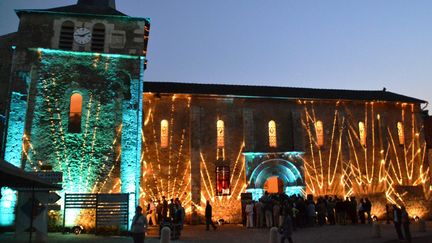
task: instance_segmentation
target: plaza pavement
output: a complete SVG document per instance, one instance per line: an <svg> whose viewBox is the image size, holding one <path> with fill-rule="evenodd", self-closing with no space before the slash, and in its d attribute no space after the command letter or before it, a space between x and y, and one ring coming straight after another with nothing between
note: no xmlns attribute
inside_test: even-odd
<svg viewBox="0 0 432 243"><path fill-rule="evenodd" d="M372 238L372 226L368 225L327 226L299 229L293 233L293 241L296 243L313 243L317 242L330 243L376 243L380 242L389 243L397 243L395 229L392 224L381 224L381 238ZM183 243L220 243L224 242L231 243L249 243L258 242L267 243L269 238L269 229L247 229L238 225L225 225L221 226L216 230L205 231L205 226L200 226L185 226L180 239L172 242ZM132 238L121 236L96 236L92 234L87 234L75 235L71 234L63 235L59 233L50 233L48 242L53 243L69 243L76 242L91 243L95 242L102 243L132 243ZM414 224L411 225L411 230L413 237L413 243L432 243L432 222L428 222L426 232L418 232L418 225ZM21 241L14 239L12 233L0 234L0 243L8 243L29 242L27 241ZM157 231L154 227L146 238L146 243L157 243L159 240L156 234Z"/></svg>

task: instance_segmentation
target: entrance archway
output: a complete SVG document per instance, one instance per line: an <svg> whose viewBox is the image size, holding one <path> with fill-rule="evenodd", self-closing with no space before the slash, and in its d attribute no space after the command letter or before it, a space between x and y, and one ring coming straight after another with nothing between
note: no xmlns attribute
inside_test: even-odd
<svg viewBox="0 0 432 243"><path fill-rule="evenodd" d="M253 171L249 179L251 187L256 188L263 188L265 183L269 177L277 176L283 183L284 187L291 186L303 185L303 179L301 173L293 163L289 161L281 159L271 159L261 162Z"/></svg>

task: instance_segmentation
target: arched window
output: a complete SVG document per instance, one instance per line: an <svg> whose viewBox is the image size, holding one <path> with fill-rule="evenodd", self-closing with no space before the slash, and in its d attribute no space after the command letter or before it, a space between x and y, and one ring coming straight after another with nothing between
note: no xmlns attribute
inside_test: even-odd
<svg viewBox="0 0 432 243"><path fill-rule="evenodd" d="M91 46L91 50L95 52L102 52L104 51L105 39L105 26L102 24L98 23L93 26L92 39Z"/></svg>
<svg viewBox="0 0 432 243"><path fill-rule="evenodd" d="M168 147L169 129L168 121L166 120L162 120L161 123L161 135L160 140L161 138L160 145L161 143L161 148L166 148Z"/></svg>
<svg viewBox="0 0 432 243"><path fill-rule="evenodd" d="M359 134L360 144L363 146L367 145L366 144L366 135L365 126L364 122L360 122L358 123L359 129Z"/></svg>
<svg viewBox="0 0 432 243"><path fill-rule="evenodd" d="M404 132L404 127L402 122L397 122L397 127L399 142L400 145L403 145L405 141Z"/></svg>
<svg viewBox="0 0 432 243"><path fill-rule="evenodd" d="M318 146L320 146L320 147L324 145L324 132L323 125L322 121L318 120L315 124L316 136Z"/></svg>
<svg viewBox="0 0 432 243"><path fill-rule="evenodd" d="M230 167L228 166L216 166L216 192L217 196L221 196L230 195Z"/></svg>
<svg viewBox="0 0 432 243"><path fill-rule="evenodd" d="M70 103L69 120L68 131L71 133L80 133L81 131L82 106L83 99L80 93L73 93L70 99Z"/></svg>
<svg viewBox="0 0 432 243"><path fill-rule="evenodd" d="M217 123L217 148L223 148L224 146L224 122L222 120L218 120Z"/></svg>
<svg viewBox="0 0 432 243"><path fill-rule="evenodd" d="M59 42L59 49L68 50L72 50L73 43L74 23L71 21L66 21L62 24L61 28Z"/></svg>
<svg viewBox="0 0 432 243"><path fill-rule="evenodd" d="M277 147L277 136L276 125L275 121L271 120L270 122L269 120L268 127L269 145L269 147Z"/></svg>

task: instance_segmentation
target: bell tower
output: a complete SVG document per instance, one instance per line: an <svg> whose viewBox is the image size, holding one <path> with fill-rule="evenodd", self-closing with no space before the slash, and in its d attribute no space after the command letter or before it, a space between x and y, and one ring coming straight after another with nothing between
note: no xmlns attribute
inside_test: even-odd
<svg viewBox="0 0 432 243"><path fill-rule="evenodd" d="M11 75L11 87L5 147L5 160L28 171L36 171L47 165L53 166L53 170L63 172L63 193L97 193L120 192L130 194L130 213L138 202L140 174L143 77L146 66L147 45L150 27L149 19L129 16L117 10L115 0L78 0L76 4L67 6L48 9L24 9L16 11L20 21L15 41ZM13 209L15 196L11 195L8 205Z"/></svg>

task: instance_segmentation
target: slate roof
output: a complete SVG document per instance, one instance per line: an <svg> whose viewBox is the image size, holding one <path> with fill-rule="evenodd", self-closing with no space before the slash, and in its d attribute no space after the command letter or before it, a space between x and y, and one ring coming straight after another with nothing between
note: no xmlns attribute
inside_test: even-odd
<svg viewBox="0 0 432 243"><path fill-rule="evenodd" d="M75 13L85 14L102 15L103 15L126 16L128 16L127 15L108 6L102 6L84 5L74 4L76 5L71 5L62 7L47 9L44 11L54 12Z"/></svg>
<svg viewBox="0 0 432 243"><path fill-rule="evenodd" d="M53 8L47 9L38 9L20 10L16 10L17 15L20 16L21 12L49 12L81 14L101 15L106 16L129 16L116 10L114 6L109 4L107 0L89 0L85 1L81 0L76 3L77 4L60 7Z"/></svg>
<svg viewBox="0 0 432 243"><path fill-rule="evenodd" d="M405 102L414 103L427 103L426 101L411 97L387 91L379 90L351 90L329 89L300 88L294 87L255 86L243 85L211 84L186 83L170 82L150 82L144 81L144 92L160 93L214 95L231 96L255 98L259 97L274 98L309 99L342 100L377 101Z"/></svg>

